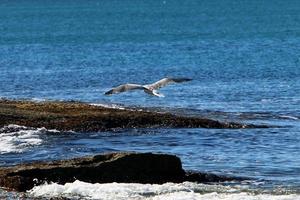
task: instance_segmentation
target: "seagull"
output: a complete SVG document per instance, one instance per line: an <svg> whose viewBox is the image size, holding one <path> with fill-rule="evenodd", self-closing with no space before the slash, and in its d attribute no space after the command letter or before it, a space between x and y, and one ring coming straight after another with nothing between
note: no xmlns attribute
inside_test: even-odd
<svg viewBox="0 0 300 200"><path fill-rule="evenodd" d="M145 93L155 96L159 97L163 97L165 96L157 91L160 88L172 83L178 83L190 81L193 79L185 78L164 78L154 83L145 85L135 84L128 83L126 84L120 85L106 92L105 91L105 95L110 95L128 91L131 90L144 90Z"/></svg>

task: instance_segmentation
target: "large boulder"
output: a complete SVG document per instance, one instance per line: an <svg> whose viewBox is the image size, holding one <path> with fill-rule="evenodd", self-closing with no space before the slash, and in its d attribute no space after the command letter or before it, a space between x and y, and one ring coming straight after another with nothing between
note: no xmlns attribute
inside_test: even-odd
<svg viewBox="0 0 300 200"><path fill-rule="evenodd" d="M47 182L55 182L61 184L78 180L91 183L107 183L112 182L135 183L142 183L161 184L167 182L174 182L176 183L185 181L202 182L217 182L229 180L233 180L233 178L197 172L185 172L182 168L181 162L179 158L173 155L145 153L124 152L122 153L111 153L73 159L48 162L37 162L25 164L22 164L10 167L4 167L0 168L0 186L9 189L19 191L25 191L30 189L37 185Z"/></svg>
<svg viewBox="0 0 300 200"><path fill-rule="evenodd" d="M122 182L149 183L179 182L182 181L185 173L182 168L180 159L177 157L172 155L145 153L111 153L74 159L48 162L38 162L27 164L22 164L11 167L0 168L0 186L20 191L25 191L32 188L35 185L47 182L56 182L62 184L76 180L79 180L92 183Z"/></svg>

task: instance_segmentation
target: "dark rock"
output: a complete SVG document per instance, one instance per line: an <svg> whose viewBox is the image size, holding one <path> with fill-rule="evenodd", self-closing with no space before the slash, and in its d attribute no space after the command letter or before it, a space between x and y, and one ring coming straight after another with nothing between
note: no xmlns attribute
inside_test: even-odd
<svg viewBox="0 0 300 200"><path fill-rule="evenodd" d="M239 177L235 177L222 175L218 175L210 173L205 173L194 171L186 171L185 176L185 181L193 182L206 183L224 182L227 181L242 181L248 179L248 178Z"/></svg>
<svg viewBox="0 0 300 200"><path fill-rule="evenodd" d="M230 123L221 122L209 119L193 117L180 116L168 113L161 113L128 109L123 110L90 105L88 104L77 102L40 102L20 101L0 100L0 126L15 124L24 126L37 128L44 127L48 129L56 129L60 131L81 131L85 132L109 130L123 128L136 128L159 127L193 128L267 128L267 126L248 125L236 123Z"/></svg>
<svg viewBox="0 0 300 200"><path fill-rule="evenodd" d="M111 153L87 157L73 159L48 162L38 162L27 164L22 164L11 167L6 167L0 168L0 186L17 191L25 191L45 182L54 182L62 184L76 180L93 183L107 183L112 182L135 183L142 183L161 184L167 182L174 182L176 183L185 181L202 182L218 182L230 179L219 176L192 172L185 172L182 168L181 162L179 158L173 155L145 153Z"/></svg>
<svg viewBox="0 0 300 200"><path fill-rule="evenodd" d="M44 182L56 182L62 184L76 180L79 180L92 183L122 182L131 183L129 182L146 183L180 182L185 173L181 166L181 162L178 157L170 155L146 153L136 154L138 153L112 153L110 154L96 155L96 156L57 161L49 162L40 162L28 164L24 164L0 169L0 186L13 189L19 191L25 191L32 188L36 184L40 184Z"/></svg>

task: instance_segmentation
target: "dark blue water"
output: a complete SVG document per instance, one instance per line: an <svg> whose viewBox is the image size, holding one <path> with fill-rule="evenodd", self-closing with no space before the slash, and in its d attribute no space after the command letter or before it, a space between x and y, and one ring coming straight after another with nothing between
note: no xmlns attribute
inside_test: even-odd
<svg viewBox="0 0 300 200"><path fill-rule="evenodd" d="M121 130L117 132L93 133L54 133L50 132L45 135L37 133L17 131L11 135L3 135L0 139L2 153L0 159L0 165L9 165L29 161L73 157L109 151L148 151L172 153L181 157L185 168L218 173L250 177L256 180L264 180L267 187L300 188L300 25L300 1L295 1L193 1L85 1L81 0L67 1L31 1L0 1L0 96L11 99L56 100L76 100L97 104L146 107L188 115L199 116L222 120L277 125L283 128L236 130L180 129L159 129ZM185 77L193 78L193 82L161 88L161 93L165 94L166 98L156 98L138 91L107 97L102 94L112 87L122 83L151 83L166 76ZM25 133L29 140L21 140ZM12 150L5 152L5 144ZM30 137L34 137L35 142L29 141ZM22 150L17 152L15 146Z"/></svg>

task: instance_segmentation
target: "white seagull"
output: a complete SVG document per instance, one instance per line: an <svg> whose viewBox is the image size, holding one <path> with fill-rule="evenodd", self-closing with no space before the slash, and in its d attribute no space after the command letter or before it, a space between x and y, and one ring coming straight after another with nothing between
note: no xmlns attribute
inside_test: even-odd
<svg viewBox="0 0 300 200"><path fill-rule="evenodd" d="M159 93L158 92L157 90L162 87L166 86L167 84L174 83L179 83L189 81L193 80L192 79L186 78L164 78L154 83L145 85L136 84L132 84L128 83L126 84L120 85L106 92L105 91L105 95L110 95L128 91L131 90L135 90L139 89L140 90L144 90L145 93L156 96L160 97L164 97L164 95Z"/></svg>

